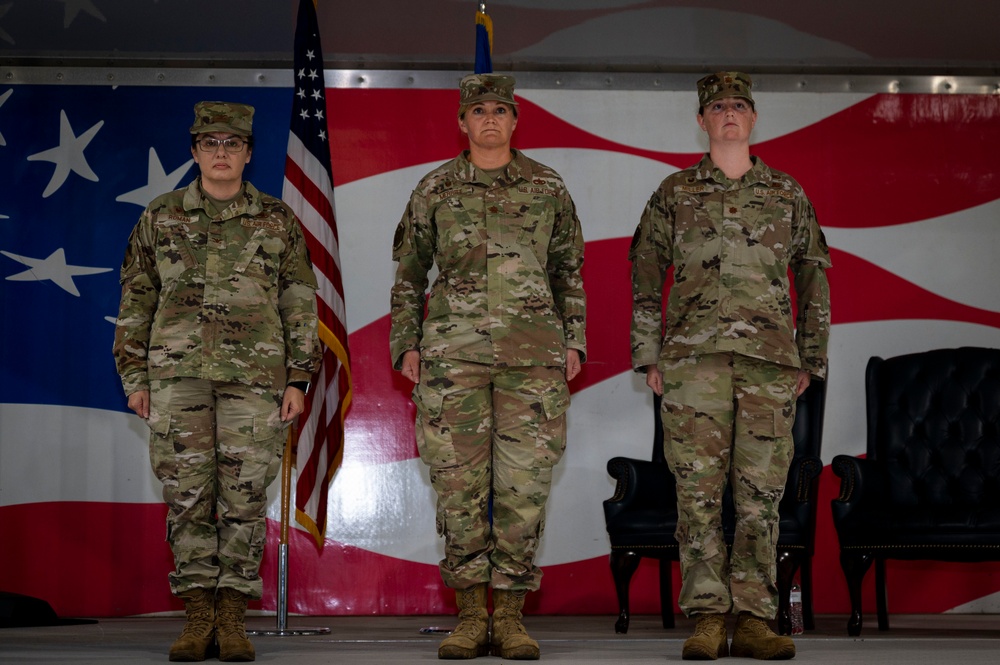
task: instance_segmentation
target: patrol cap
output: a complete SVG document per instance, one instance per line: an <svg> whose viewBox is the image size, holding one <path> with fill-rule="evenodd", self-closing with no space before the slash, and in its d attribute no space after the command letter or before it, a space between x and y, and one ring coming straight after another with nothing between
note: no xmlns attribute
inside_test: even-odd
<svg viewBox="0 0 1000 665"><path fill-rule="evenodd" d="M461 116L472 104L485 101L498 101L517 107L517 103L514 98L515 78L509 75L489 74L474 74L463 77L459 85L460 95L459 115Z"/></svg>
<svg viewBox="0 0 1000 665"><path fill-rule="evenodd" d="M253 107L245 104L225 102L201 101L194 106L195 122L190 128L190 134L196 134L214 132L226 132L243 136L252 136L252 129Z"/></svg>
<svg viewBox="0 0 1000 665"><path fill-rule="evenodd" d="M735 71L723 71L708 75L699 80L697 84L700 107L704 107L719 99L730 97L740 97L746 99L753 105L754 101L751 94L752 81L749 75Z"/></svg>

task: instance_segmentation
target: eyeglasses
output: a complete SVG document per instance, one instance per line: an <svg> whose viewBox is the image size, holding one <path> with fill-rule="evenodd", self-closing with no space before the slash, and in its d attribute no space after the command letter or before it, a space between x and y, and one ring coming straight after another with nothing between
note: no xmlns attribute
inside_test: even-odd
<svg viewBox="0 0 1000 665"><path fill-rule="evenodd" d="M215 153L221 145L227 153L238 153L243 151L247 144L245 140L239 137L231 137L223 139L218 139L206 136L201 138L197 142L200 150L204 152Z"/></svg>

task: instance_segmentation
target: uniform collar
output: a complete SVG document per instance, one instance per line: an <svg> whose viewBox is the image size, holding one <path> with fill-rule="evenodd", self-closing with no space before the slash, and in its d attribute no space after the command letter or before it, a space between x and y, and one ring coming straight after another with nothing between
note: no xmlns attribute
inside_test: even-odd
<svg viewBox="0 0 1000 665"><path fill-rule="evenodd" d="M530 182L532 177L532 169L530 160L522 153L515 149L511 149L512 159L497 179L505 183L512 184L520 180L526 180ZM462 182L471 184L478 183L487 185L491 184L487 179L479 177L478 173L481 173L469 159L469 151L465 150L457 159L454 170L455 178Z"/></svg>
<svg viewBox="0 0 1000 665"><path fill-rule="evenodd" d="M263 210L261 203L261 193L248 181L244 181L241 194L231 206L225 211L224 218L235 217L244 215L255 216ZM201 191L200 176L188 185L183 198L183 207L186 212L191 212L197 210L205 210L207 201Z"/></svg>
<svg viewBox="0 0 1000 665"><path fill-rule="evenodd" d="M745 186L761 183L769 184L772 180L772 171L759 156L751 156L753 167L737 181L730 180L712 161L710 156L707 152L695 168L697 180L714 182L727 188L738 182Z"/></svg>

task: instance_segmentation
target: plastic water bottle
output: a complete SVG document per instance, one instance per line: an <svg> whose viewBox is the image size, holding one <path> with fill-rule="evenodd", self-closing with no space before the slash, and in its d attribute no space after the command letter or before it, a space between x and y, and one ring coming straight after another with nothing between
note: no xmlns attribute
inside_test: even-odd
<svg viewBox="0 0 1000 665"><path fill-rule="evenodd" d="M794 636L804 632L803 619L802 594L800 586L794 583L790 591L790 609L791 631Z"/></svg>

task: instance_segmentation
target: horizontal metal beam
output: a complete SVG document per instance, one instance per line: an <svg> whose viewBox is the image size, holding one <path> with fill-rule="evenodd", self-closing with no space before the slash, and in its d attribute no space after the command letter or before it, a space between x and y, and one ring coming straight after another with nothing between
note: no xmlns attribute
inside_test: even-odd
<svg viewBox="0 0 1000 665"><path fill-rule="evenodd" d="M0 85L32 84L38 85L192 86L199 87L292 87L294 79L292 69L252 68L161 68L45 66L7 67L0 65ZM755 90L770 92L840 92L950 94L1000 94L1000 75L944 75L845 73L785 73L749 70L755 81ZM520 89L621 90L691 90L693 79L713 69L684 72L564 71L514 71ZM426 89L455 88L464 71L404 69L384 70L362 69L328 69L325 73L326 87L331 88L399 88Z"/></svg>

